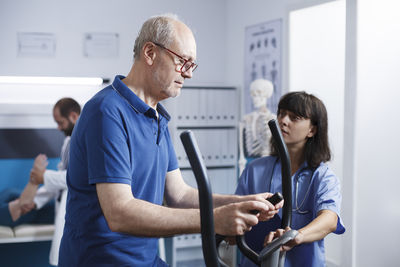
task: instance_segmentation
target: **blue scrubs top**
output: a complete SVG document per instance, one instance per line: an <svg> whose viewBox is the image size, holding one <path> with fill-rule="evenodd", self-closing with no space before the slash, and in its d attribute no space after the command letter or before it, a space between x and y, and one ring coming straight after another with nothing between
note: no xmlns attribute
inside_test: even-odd
<svg viewBox="0 0 400 267"><path fill-rule="evenodd" d="M96 183L121 183L131 185L133 197L162 206L166 173L179 168L167 126L170 117L162 106L158 104L159 119L157 119L156 112L139 98L120 80L125 77L117 76L111 85L98 92L84 107L81 115L74 129L71 139L69 167L67 173L68 194L66 212L64 233L60 250L59 266L166 266L158 257L158 239L138 237L111 231L108 226L100 206L96 191Z"/></svg>
<svg viewBox="0 0 400 267"><path fill-rule="evenodd" d="M340 183L338 179L330 169L327 164L322 163L314 170L310 169L305 162L302 167L292 176L292 222L291 229L300 229L308 224L317 217L318 212L325 209L331 210L338 215L337 229L333 233L340 234L346 232L340 218L340 208L341 202ZM282 192L281 173L281 164L277 157L271 156L257 159L249 163L243 172L241 176L236 190L236 194L244 195L265 192ZM320 240L311 243L303 244L295 247L286 253L285 267L298 267L325 266L325 254L324 241ZM246 241L251 248L258 252L262 251L264 238L271 231L281 228L282 209L276 216L270 220L265 222L261 222L245 235ZM243 256L239 266L257 266Z"/></svg>

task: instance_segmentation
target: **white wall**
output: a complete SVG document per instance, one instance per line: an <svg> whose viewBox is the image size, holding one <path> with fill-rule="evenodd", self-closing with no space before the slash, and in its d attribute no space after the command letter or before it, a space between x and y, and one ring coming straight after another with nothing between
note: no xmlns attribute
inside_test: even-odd
<svg viewBox="0 0 400 267"><path fill-rule="evenodd" d="M399 266L398 227L400 223L400 195L398 191L400 184L398 166L400 143L399 139L400 125L398 106L400 95L399 73L400 67L400 17L398 13L400 6L399 1L387 0L376 1L370 0L357 1L351 0L357 3L357 52L356 71L357 69L355 112L356 116L355 125L355 191L355 222L354 220L356 266Z"/></svg>
<svg viewBox="0 0 400 267"><path fill-rule="evenodd" d="M289 91L295 91L304 90L317 96L323 101L328 111L329 132L328 133L332 157L331 161L328 163L343 185L344 105L345 46L345 38L346 6L345 1L340 0L293 10L289 15L289 78ZM331 234L325 240L327 262L333 266L340 266L342 262L341 251L342 236Z"/></svg>
<svg viewBox="0 0 400 267"><path fill-rule="evenodd" d="M225 80L224 74L225 58L224 48L226 40L225 29L225 1L206 0L202 1L190 0L175 0L165 1L161 0L145 1L117 0L113 1L103 0L89 0L85 1L75 0L64 1L44 0L18 0L0 0L0 75L41 76L66 76L114 78L115 74L127 74L131 67L133 56L132 52L134 40L142 23L150 16L165 13L175 13L192 27L197 39L199 66L192 80L185 84L223 84ZM17 32L37 32L54 33L57 40L55 58L29 58L17 57ZM83 57L83 34L87 32L104 32L119 33L120 39L120 49L118 58L106 59L90 59Z"/></svg>
<svg viewBox="0 0 400 267"><path fill-rule="evenodd" d="M235 0L228 0L226 7L226 38L227 42L226 51L227 58L226 56L225 80L241 89L242 94L241 96L243 100L244 70L244 63L245 27L276 19L285 18L286 14L286 1L258 0L247 1ZM285 71L282 74L282 87L285 92L287 84L285 77ZM282 56L283 66L287 66L285 64L287 56L283 51ZM287 37L284 32L282 36L282 41L285 45L287 41ZM282 28L285 29L287 24L287 20L283 20ZM241 108L241 114L245 113L243 105Z"/></svg>

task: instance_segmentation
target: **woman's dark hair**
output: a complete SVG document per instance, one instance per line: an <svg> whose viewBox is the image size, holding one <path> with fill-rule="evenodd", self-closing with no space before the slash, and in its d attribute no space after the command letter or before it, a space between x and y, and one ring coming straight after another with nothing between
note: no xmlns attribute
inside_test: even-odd
<svg viewBox="0 0 400 267"><path fill-rule="evenodd" d="M328 120L326 108L321 100L311 94L302 91L300 92L291 92L282 96L278 105L278 110L277 114L279 115L281 110L287 110L303 118L310 119L312 125L316 127L316 133L307 140L305 147L305 156L308 166L314 168L318 167L321 162L326 162L331 159L331 155L328 138ZM271 138L271 155L277 156L278 154L273 138Z"/></svg>
<svg viewBox="0 0 400 267"><path fill-rule="evenodd" d="M71 98L63 98L59 100L58 100L53 109L58 108L60 112L60 115L65 118L68 118L70 112L75 112L79 115L81 111L81 108L78 102Z"/></svg>

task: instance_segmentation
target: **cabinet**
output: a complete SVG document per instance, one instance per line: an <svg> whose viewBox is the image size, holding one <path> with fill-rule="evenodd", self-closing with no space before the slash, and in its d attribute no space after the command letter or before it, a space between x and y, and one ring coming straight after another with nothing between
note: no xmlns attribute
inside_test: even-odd
<svg viewBox="0 0 400 267"><path fill-rule="evenodd" d="M190 130L194 133L205 163L213 192L223 194L233 194L237 184L238 134L237 128L239 117L239 102L237 89L233 87L201 87L191 86L182 88L181 95L174 99L169 99L163 102L163 104L171 115L171 120L169 124L169 128L174 145L179 164L184 180L193 187L197 187L194 175L180 139L180 133L186 130ZM204 266L200 234L191 235L175 236L168 241L169 250L169 263L174 267L193 266ZM235 252L227 250L224 252L231 261L233 261Z"/></svg>

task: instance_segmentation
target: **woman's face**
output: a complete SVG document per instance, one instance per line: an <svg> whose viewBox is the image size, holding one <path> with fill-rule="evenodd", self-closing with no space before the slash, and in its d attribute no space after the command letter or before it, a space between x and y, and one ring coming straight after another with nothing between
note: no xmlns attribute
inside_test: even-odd
<svg viewBox="0 0 400 267"><path fill-rule="evenodd" d="M299 116L292 112L287 110L281 109L278 115L278 120L281 131L285 142L288 147L292 146L299 147L299 148L304 146L308 138L312 137L316 131L316 127L312 125L310 120Z"/></svg>

